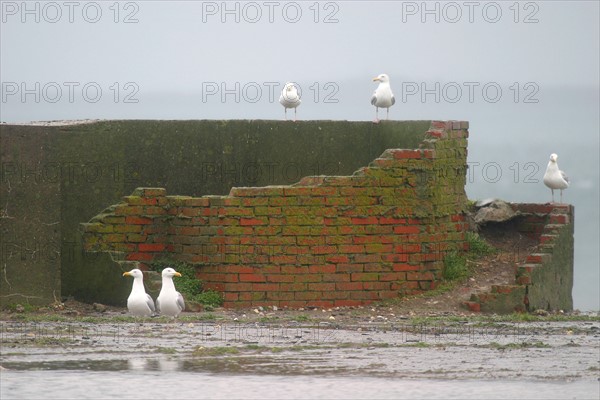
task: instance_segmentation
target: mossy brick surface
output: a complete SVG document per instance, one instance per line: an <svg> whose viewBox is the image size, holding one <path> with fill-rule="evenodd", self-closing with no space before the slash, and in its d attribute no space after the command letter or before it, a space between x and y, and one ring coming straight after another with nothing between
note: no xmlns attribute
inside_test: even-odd
<svg viewBox="0 0 600 400"><path fill-rule="evenodd" d="M131 260L150 261L152 257L166 253L180 260L197 264L199 278L210 287L225 291L229 306L255 306L271 300L282 307L283 293L296 287L268 284L263 282L321 283L325 281L355 283L336 287L336 299L353 299L364 303L435 288L441 276L443 252L464 248L466 225L463 214L466 153L461 150L466 143L461 135L442 135L448 143L442 143L441 159L434 150L439 143L431 141L427 144L434 149L387 149L368 167L361 167L352 174L301 178L295 185L274 185L232 188L227 196L214 195L186 198L170 195L162 188L138 188L121 203L106 209L129 218L167 215L166 219L155 218L151 226L135 225L136 229L142 228L134 247L126 257ZM82 224L89 247L104 251L129 246L136 237L128 236L126 244L119 241L123 226L103 227ZM256 298L242 288L228 284L239 281L256 283L258 291L279 295ZM307 306L316 296L325 295L313 287L293 298ZM395 271L395 262L410 263L413 273ZM218 248L209 255L200 243L218 244ZM397 244L411 244L410 253ZM205 234L202 242L189 240ZM244 267L244 272L237 271L237 266ZM410 282L391 282L405 279Z"/></svg>

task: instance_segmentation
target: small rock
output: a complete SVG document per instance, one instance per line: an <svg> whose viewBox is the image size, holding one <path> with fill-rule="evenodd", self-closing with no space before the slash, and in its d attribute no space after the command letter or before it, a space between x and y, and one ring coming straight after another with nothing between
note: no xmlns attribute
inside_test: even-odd
<svg viewBox="0 0 600 400"><path fill-rule="evenodd" d="M107 308L105 305L98 303L93 303L93 309L98 312L102 313L106 312Z"/></svg>
<svg viewBox="0 0 600 400"><path fill-rule="evenodd" d="M545 310L541 309L538 309L534 311L534 314L540 316L548 316L549 314L549 312Z"/></svg>
<svg viewBox="0 0 600 400"><path fill-rule="evenodd" d="M17 304L15 307L15 311L18 313L23 313L25 310L24 306L20 304Z"/></svg>
<svg viewBox="0 0 600 400"><path fill-rule="evenodd" d="M273 311L278 311L278 307L274 305L275 306L272 306Z"/></svg>
<svg viewBox="0 0 600 400"><path fill-rule="evenodd" d="M329 319L331 320L335 320L335 317L334 316L330 316Z"/></svg>
<svg viewBox="0 0 600 400"><path fill-rule="evenodd" d="M261 313L260 312L259 309L254 309L253 312L257 314Z"/></svg>

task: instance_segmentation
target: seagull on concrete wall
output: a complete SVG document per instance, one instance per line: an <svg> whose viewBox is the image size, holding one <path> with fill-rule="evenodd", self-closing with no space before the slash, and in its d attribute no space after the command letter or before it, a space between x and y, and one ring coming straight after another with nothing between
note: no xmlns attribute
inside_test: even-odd
<svg viewBox="0 0 600 400"><path fill-rule="evenodd" d="M543 179L544 184L551 189L552 195L552 201L554 204L554 190L560 190L560 201L562 204L562 196L563 190L569 187L569 179L565 173L559 169L557 162L558 155L554 153L550 155L550 159L545 173Z"/></svg>
<svg viewBox="0 0 600 400"><path fill-rule="evenodd" d="M285 112L285 118L287 121L287 108L294 108L294 121L296 121L296 109L301 103L300 95L299 94L298 89L294 83L288 81L284 86L279 99L280 104L284 106Z"/></svg>
<svg viewBox="0 0 600 400"><path fill-rule="evenodd" d="M386 117L386 121L389 117L389 108L395 104L395 98L392 92L390 85L389 76L386 74L381 74L373 79L373 81L378 81L379 83L371 98L371 104L376 107L376 117L374 122L379 122L378 113L378 108L386 108L387 112Z"/></svg>

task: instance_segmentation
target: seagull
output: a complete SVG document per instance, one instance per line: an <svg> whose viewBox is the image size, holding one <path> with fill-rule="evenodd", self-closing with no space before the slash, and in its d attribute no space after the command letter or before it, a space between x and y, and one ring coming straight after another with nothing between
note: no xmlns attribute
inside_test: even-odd
<svg viewBox="0 0 600 400"><path fill-rule="evenodd" d="M287 108L294 108L294 121L296 121L296 110L298 106L299 106L301 102L297 87L294 83L289 82L285 84L280 96L279 101L284 107L285 111L285 118L287 121Z"/></svg>
<svg viewBox="0 0 600 400"><path fill-rule="evenodd" d="M562 204L562 194L563 190L569 187L569 179L565 173L559 169L557 162L558 155L554 153L550 155L550 159L545 173L543 179L544 184L551 189L552 193L552 201L554 204L554 190L560 190L560 200Z"/></svg>
<svg viewBox="0 0 600 400"><path fill-rule="evenodd" d="M175 276L181 277L181 274L172 268L165 268L162 272L162 287L156 302L157 309L160 314L173 317L177 317L185 307L184 298L180 293L176 291L172 278Z"/></svg>
<svg viewBox="0 0 600 400"><path fill-rule="evenodd" d="M123 276L131 276L134 278L131 292L127 301L127 306L130 313L135 316L143 316L147 317L152 315L155 311L155 305L150 295L146 293L143 282L143 274L141 270L137 269L133 269L130 271L123 273Z"/></svg>
<svg viewBox="0 0 600 400"><path fill-rule="evenodd" d="M386 108L387 110L386 121L389 117L389 107L395 104L395 98L391 90L389 82L389 76L386 74L381 74L373 79L373 81L378 81L380 82L377 88L374 92L371 98L371 104L376 107L376 117L375 122L379 122L378 113L378 108Z"/></svg>

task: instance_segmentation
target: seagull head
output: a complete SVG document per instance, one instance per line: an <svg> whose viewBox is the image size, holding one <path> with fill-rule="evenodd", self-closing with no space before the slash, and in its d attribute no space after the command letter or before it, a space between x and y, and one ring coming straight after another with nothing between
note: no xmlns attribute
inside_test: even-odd
<svg viewBox="0 0 600 400"><path fill-rule="evenodd" d="M550 155L550 162L556 163L557 162L557 158L558 158L557 154L554 153Z"/></svg>
<svg viewBox="0 0 600 400"><path fill-rule="evenodd" d="M136 278L142 278L143 280L143 274L141 270L136 268L137 269L132 269L131 271L125 272L124 271L123 276L131 276L135 279Z"/></svg>
<svg viewBox="0 0 600 400"><path fill-rule="evenodd" d="M289 82L284 85L284 91L288 93L291 92L297 92L297 88L294 82Z"/></svg>
<svg viewBox="0 0 600 400"><path fill-rule="evenodd" d="M162 277L167 277L171 278L174 276L181 277L181 275L180 273L175 271L174 269L169 267L170 268L167 268L163 269L162 273Z"/></svg>
<svg viewBox="0 0 600 400"><path fill-rule="evenodd" d="M378 81L383 83L388 82L389 82L389 76L386 74L381 74L374 78L373 77L373 81Z"/></svg>

